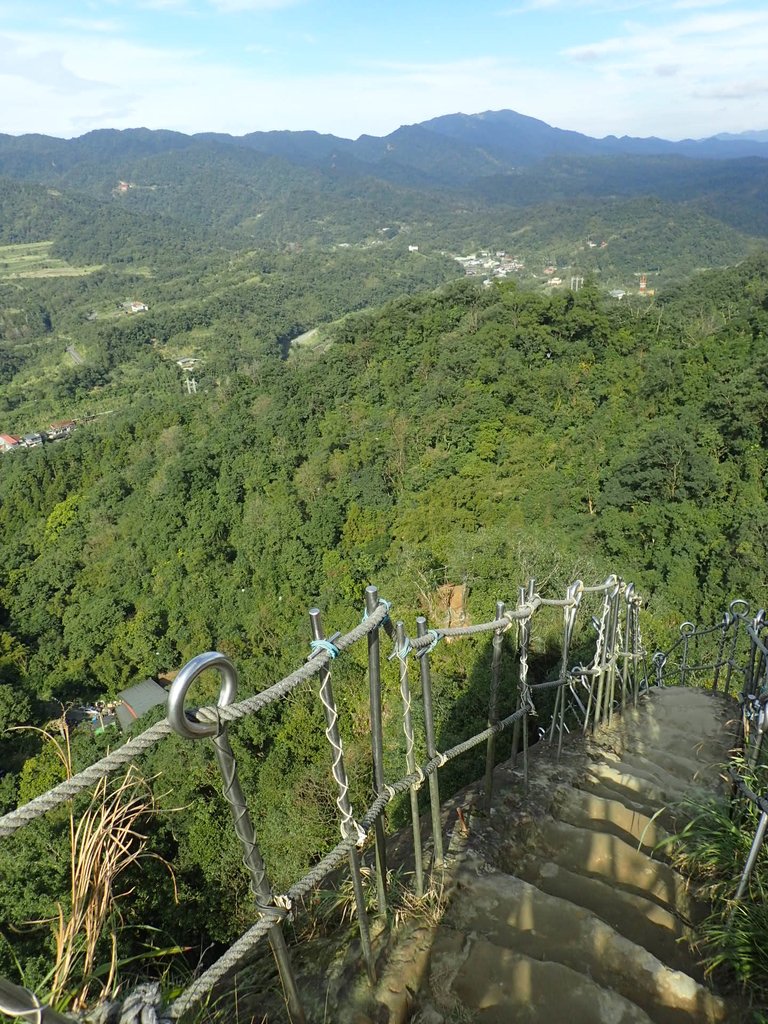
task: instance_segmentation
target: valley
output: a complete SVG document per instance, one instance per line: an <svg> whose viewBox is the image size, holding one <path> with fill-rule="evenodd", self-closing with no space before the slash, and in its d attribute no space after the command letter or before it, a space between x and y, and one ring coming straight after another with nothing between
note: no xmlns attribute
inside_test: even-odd
<svg viewBox="0 0 768 1024"><path fill-rule="evenodd" d="M768 430L765 347L768 336L768 144L755 140L711 140L675 146L652 140L590 140L506 113L474 120L457 116L353 141L309 133L262 133L240 137L146 131L97 131L73 140L0 136L0 435L17 438L76 422L66 436L0 454L0 726L0 811L33 798L61 779L64 767L41 732L73 705L97 707L144 679L166 679L200 651L221 650L238 665L242 695L258 693L291 667L308 642L307 608L317 606L330 626L360 619L363 589L371 582L404 609L434 610L440 588L464 586L467 616L480 622L513 580L537 578L559 593L572 579L600 579L618 565L646 599L647 650L665 645L682 616L712 621L734 596L761 594L768 583ZM199 798L212 787L210 756L197 745L181 759L173 743L146 758L147 779L161 779L149 861L133 872L141 897L123 912L125 956L139 955L143 922L195 952L228 943L252 918L239 852L216 804ZM338 833L326 777L319 708L303 690L280 710L232 729L244 776L255 796L266 860L277 885L305 870ZM0 850L0 868L14 881L0 893L3 920L51 919L66 872L50 852L62 844L67 822L54 814ZM444 646L434 656L437 725L444 745L487 721L488 651ZM11 976L23 959L30 984L42 984L53 938L42 925L0 943L0 972ZM348 737L354 799L363 802L371 778L367 726ZM69 731L74 769L96 760L113 740L85 725ZM338 672L340 693L353 722L364 722L367 698L354 665ZM531 672L541 681L552 672L551 636L532 637ZM476 761L445 771L445 786L456 789L483 769ZM392 751L402 744L399 722L386 723ZM163 860L177 864L172 885ZM461 700L462 722L449 712Z"/></svg>

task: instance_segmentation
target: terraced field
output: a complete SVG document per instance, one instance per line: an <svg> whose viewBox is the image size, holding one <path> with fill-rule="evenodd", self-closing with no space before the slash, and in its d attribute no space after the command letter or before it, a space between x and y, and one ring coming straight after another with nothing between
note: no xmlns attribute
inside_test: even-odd
<svg viewBox="0 0 768 1024"><path fill-rule="evenodd" d="M32 243L23 243L0 246L0 279L82 276L101 269L101 265L81 266L74 266L59 258L51 256L52 240Z"/></svg>

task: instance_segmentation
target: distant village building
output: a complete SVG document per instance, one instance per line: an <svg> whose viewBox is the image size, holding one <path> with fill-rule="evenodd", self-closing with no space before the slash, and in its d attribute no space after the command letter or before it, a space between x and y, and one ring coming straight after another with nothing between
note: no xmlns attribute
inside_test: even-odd
<svg viewBox="0 0 768 1024"><path fill-rule="evenodd" d="M129 730L134 722L148 712L152 708L167 702L167 691L152 678L148 678L118 694L118 702L116 706L116 714L119 725L125 733Z"/></svg>
<svg viewBox="0 0 768 1024"><path fill-rule="evenodd" d="M39 433L37 432L24 435L22 444L28 448L40 446L43 444L43 436Z"/></svg>
<svg viewBox="0 0 768 1024"><path fill-rule="evenodd" d="M15 449L20 443L21 439L12 435L6 434L0 434L0 451L6 452Z"/></svg>
<svg viewBox="0 0 768 1024"><path fill-rule="evenodd" d="M136 313L146 311L148 311L148 307L145 303L137 301L132 301L129 305L129 309L131 313Z"/></svg>
<svg viewBox="0 0 768 1024"><path fill-rule="evenodd" d="M67 420L65 421L56 421L51 423L47 432L47 436L49 440L57 440L69 436L75 428L76 424L74 420Z"/></svg>
<svg viewBox="0 0 768 1024"><path fill-rule="evenodd" d="M419 246L417 245L409 245L408 248L408 252L418 252L419 250Z"/></svg>

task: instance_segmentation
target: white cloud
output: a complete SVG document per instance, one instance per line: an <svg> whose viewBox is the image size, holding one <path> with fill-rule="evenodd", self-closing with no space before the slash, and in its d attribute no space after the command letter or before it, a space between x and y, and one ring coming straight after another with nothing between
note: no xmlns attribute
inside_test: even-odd
<svg viewBox="0 0 768 1024"><path fill-rule="evenodd" d="M768 11L750 11L742 9L725 12L688 14L672 17L664 23L657 22L652 33L642 24L627 24L623 35L606 38L565 50L563 56L590 68L599 81L609 79L613 88L620 81L625 87L633 81L648 80L642 94L647 105L655 102L657 111L673 101L678 108L689 100L700 100L707 96L720 99L730 95L745 95L743 82L764 80L765 52L768 48ZM653 90L652 79L675 78L675 93L665 96Z"/></svg>
<svg viewBox="0 0 768 1024"><path fill-rule="evenodd" d="M142 10L175 11L181 13L190 13L191 11L187 0L140 0L137 6Z"/></svg>
<svg viewBox="0 0 768 1024"><path fill-rule="evenodd" d="M720 87L706 88L696 90L695 96L710 99L738 100L756 97L768 94L768 78L732 83Z"/></svg>
<svg viewBox="0 0 768 1024"><path fill-rule="evenodd" d="M734 1L732 0L676 0L669 6L673 10L708 9L708 8L726 6Z"/></svg>
<svg viewBox="0 0 768 1024"><path fill-rule="evenodd" d="M11 35L2 35L0 40L0 73L7 82L22 83L26 86L31 85L44 89L51 89L68 96L90 92L108 87L107 82L92 79L88 76L73 72L66 64L63 53L52 46L43 48L35 46L26 46ZM5 92L0 89L0 96Z"/></svg>
<svg viewBox="0 0 768 1024"><path fill-rule="evenodd" d="M296 6L305 0L209 0L211 6L221 13L230 13L248 11L260 11L281 9Z"/></svg>
<svg viewBox="0 0 768 1024"><path fill-rule="evenodd" d="M69 17L63 17L59 19L59 24L66 28L101 34L113 34L122 31L124 27L121 23L114 20L100 19L84 19Z"/></svg>
<svg viewBox="0 0 768 1024"><path fill-rule="evenodd" d="M704 12L708 0L656 19L651 31L646 17L621 26L601 19L589 23L606 26L605 35L546 59L485 55L454 61L415 63L395 60L375 60L361 52L356 61L333 54L324 70L310 71L307 62L276 62L272 43L285 37L239 38L231 54L212 59L204 36L199 48L164 45L149 32L131 42L107 18L72 20L57 31L10 32L0 39L0 132L37 132L68 136L101 126L167 128L190 132L214 130L239 134L260 129L310 129L353 137L362 133L385 134L400 125L451 112L511 108L556 125L600 136L609 133L681 137L768 127L764 112L765 54L768 50L768 14L737 9ZM175 6L175 0L143 0L143 5L174 3L174 12L201 15L201 1ZM112 8L124 17L127 0ZM277 0L256 0L256 10ZM246 0L205 0L231 4Z"/></svg>

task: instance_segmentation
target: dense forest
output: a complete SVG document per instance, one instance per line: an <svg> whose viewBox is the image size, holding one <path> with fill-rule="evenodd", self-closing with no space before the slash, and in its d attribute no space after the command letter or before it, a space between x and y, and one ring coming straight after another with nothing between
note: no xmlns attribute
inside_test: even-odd
<svg viewBox="0 0 768 1024"><path fill-rule="evenodd" d="M74 420L72 436L0 455L0 813L50 788L66 769L45 731L74 705L110 699L141 678L168 676L201 651L219 649L238 664L242 696L262 690L307 657L309 606L321 607L329 631L359 621L364 586L372 582L407 615L433 610L438 587L466 583L470 617L481 620L532 576L546 588L618 572L643 593L646 647L663 647L682 618L711 621L736 595L760 601L768 563L766 363L768 268L764 195L768 161L735 143L669 150L618 139L597 147L513 115L509 135L491 145L491 121L441 120L356 144L308 133L193 137L161 132L96 132L80 140L0 139L0 434L21 436ZM190 964L243 929L254 914L209 749L168 741L140 765L156 803L149 857L130 869L119 923L121 956L183 945ZM302 690L281 707L231 730L271 876L280 888L334 843L337 827L317 704ZM67 890L67 816L57 811L1 846L0 973L45 989L57 902ZM433 663L439 745L446 748L486 721L489 650L481 643L437 649ZM371 780L365 694L355 662L338 672L340 697L358 731L344 737L355 805L367 802ZM120 741L116 730L98 734L86 724L65 731L77 769ZM552 669L546 632L533 637L532 672L540 680ZM443 773L446 788L478 775L479 764L470 760ZM503 253L514 259L506 277L494 277L481 260ZM478 273L467 277L455 256L478 251ZM388 724L388 757L402 753L395 721ZM395 666L386 666L385 688L396 687Z"/></svg>
<svg viewBox="0 0 768 1024"><path fill-rule="evenodd" d="M424 253L509 250L524 263L526 281L542 284L541 269L551 263L570 276L591 273L606 287L632 288L640 274L652 272L654 283L669 285L702 268L730 265L762 246L768 233L763 197L768 183L768 145L759 142L711 140L673 144L661 140L591 139L506 111L470 117L456 116L402 128L383 140L364 136L354 142L310 132L254 133L240 138L214 134L192 136L160 131L96 131L74 140L0 136L0 245L52 241L52 254L75 264L121 266L159 271L181 259L255 249L280 252L341 246L384 247L401 254L414 244Z"/></svg>
<svg viewBox="0 0 768 1024"><path fill-rule="evenodd" d="M3 456L0 466L2 724L43 724L59 704L113 696L127 683L177 667L204 649L221 649L239 664L244 694L263 688L297 663L308 643L307 608L317 603L330 624L346 625L360 614L362 588L372 580L402 608L416 610L445 581L469 584L471 614L482 617L511 584L532 575L557 583L617 568L647 596L646 641L661 645L681 617L712 619L734 595L754 596L764 590L768 527L764 348L768 331L768 258L762 254L732 270L708 273L650 303L606 300L589 280L577 293L540 295L508 282L486 287L466 280L345 317L324 329L321 344L284 355L276 344L256 344L246 360L222 366L198 394L185 394L161 353L174 331L158 317L156 343L146 344L135 317L98 335L117 366L165 383L124 395L113 413L84 424L66 441ZM125 917L126 930L148 916L169 941L199 944L231 938L250 914L234 839L222 828L224 809L203 799L213 783L208 753L168 743L146 759L161 801L188 811L159 817L153 849L175 864L180 907L170 903L171 880L160 859L142 867L141 899ZM317 709L301 696L279 714L243 723L236 731L245 777L254 793L268 862L279 886L331 843L335 827L323 753L308 741ZM54 815L3 845L3 918L18 921L47 917L67 880L48 855L66 823ZM35 732L11 730L1 740L8 771L0 783L4 808L34 796L60 777L61 765ZM480 669L466 653L448 650L436 656L439 725L444 743L457 733L447 710ZM13 956L22 956L31 977L41 977L45 941L35 932L2 947L2 967L13 974ZM74 732L75 763L89 762L111 741L85 728ZM365 736L351 736L348 749L360 797L368 784ZM350 708L367 701L351 671L343 686ZM460 725L482 720L482 700Z"/></svg>

